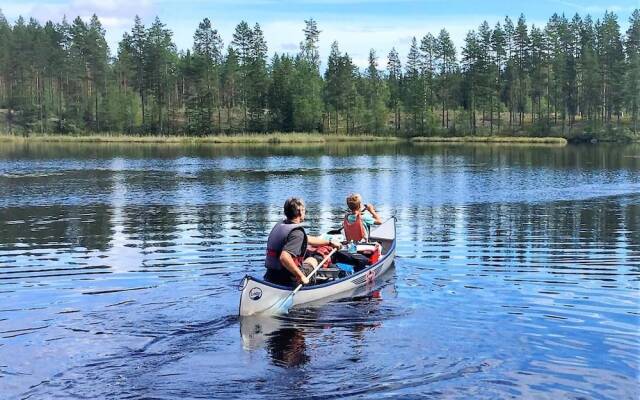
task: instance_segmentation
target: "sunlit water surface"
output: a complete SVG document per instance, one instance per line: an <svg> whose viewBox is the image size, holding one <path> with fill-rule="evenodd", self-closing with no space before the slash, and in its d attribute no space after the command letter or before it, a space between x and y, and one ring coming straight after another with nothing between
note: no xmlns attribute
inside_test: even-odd
<svg viewBox="0 0 640 400"><path fill-rule="evenodd" d="M310 147L185 147L181 146L13 144L0 144L0 398L333 398L343 396L370 398L459 398L638 399L640 359L640 146L570 146L566 147L353 145ZM292 311L282 319L238 319L238 283L245 274L261 275L266 235L280 216L283 199L294 194L307 199L309 231L321 233L340 223L346 193L358 190L387 217L394 214L399 218L396 268L377 281L376 291Z"/></svg>

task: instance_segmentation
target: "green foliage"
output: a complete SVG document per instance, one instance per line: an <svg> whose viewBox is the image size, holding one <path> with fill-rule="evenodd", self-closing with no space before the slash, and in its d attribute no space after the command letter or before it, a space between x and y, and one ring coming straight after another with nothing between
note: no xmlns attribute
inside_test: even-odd
<svg viewBox="0 0 640 400"><path fill-rule="evenodd" d="M25 133L122 132L133 134L185 134L194 135L310 131L343 135L369 133L400 136L496 135L526 132L537 136L557 132L572 138L584 132L595 137L637 137L640 117L640 10L633 11L626 32L622 32L615 14L608 12L595 21L590 17L553 15L544 27L529 26L523 14L515 22L508 18L492 27L485 21L467 35L460 58L447 30L412 39L404 68L398 52L392 48L381 71L375 52L370 51L368 65L359 68L335 41L323 67L318 45L321 32L315 19L306 20L297 54L276 54L269 60L266 40L259 24L239 23L226 50L221 35L207 17L196 26L191 49L179 53L170 30L157 17L148 27L136 16L131 31L124 34L112 56L104 36L106 32L97 16L43 23L19 17L12 25L0 14L0 131Z"/></svg>

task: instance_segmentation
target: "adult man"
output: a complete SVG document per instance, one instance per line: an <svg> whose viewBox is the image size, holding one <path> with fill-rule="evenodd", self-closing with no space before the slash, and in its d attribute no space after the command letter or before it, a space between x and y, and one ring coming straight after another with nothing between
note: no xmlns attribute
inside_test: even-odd
<svg viewBox="0 0 640 400"><path fill-rule="evenodd" d="M264 279L270 282L282 285L290 285L294 282L309 284L308 276L318 264L318 259L311 257L305 258L307 245L318 246L330 245L337 248L341 248L341 243L336 240L329 241L320 237L308 236L301 224L304 220L306 211L303 200L293 197L286 200L284 207L285 219L274 226L269 235L267 243L267 252L265 262L266 271Z"/></svg>

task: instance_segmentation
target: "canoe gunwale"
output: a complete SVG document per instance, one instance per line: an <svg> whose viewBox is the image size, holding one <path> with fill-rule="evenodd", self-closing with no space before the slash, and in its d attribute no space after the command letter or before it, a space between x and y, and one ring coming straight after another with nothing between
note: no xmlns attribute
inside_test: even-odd
<svg viewBox="0 0 640 400"><path fill-rule="evenodd" d="M366 268L358 272L323 284L307 286L303 286L300 291L316 290L326 288L357 277L366 273L385 262L389 257L393 257L394 255L396 245L396 241L394 239L388 251L388 252L375 263L370 265ZM295 288L294 286L286 286L275 284L259 278L257 278L247 274L241 282L242 287L240 289L242 291L247 284L249 280L251 280L269 287L289 292Z"/></svg>

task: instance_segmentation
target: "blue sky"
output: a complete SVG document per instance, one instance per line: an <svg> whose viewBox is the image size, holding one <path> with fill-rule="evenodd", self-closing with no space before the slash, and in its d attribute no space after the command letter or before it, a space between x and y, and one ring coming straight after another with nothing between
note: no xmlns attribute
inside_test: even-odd
<svg viewBox="0 0 640 400"><path fill-rule="evenodd" d="M412 36L421 37L428 32L436 33L444 27L449 31L459 50L466 32L476 28L484 19L493 25L508 15L515 20L523 12L528 22L542 26L555 11L571 16L577 12L582 15L591 14L595 19L601 17L606 9L618 14L621 26L626 29L629 17L634 8L640 8L640 0L568 0L505 1L487 0L470 1L452 0L301 0L295 1L265 0L43 0L38 1L0 0L0 8L11 22L19 15L37 18L42 21L49 19L57 21L64 15L71 19L78 15L85 18L96 12L105 26L112 52L124 32L130 29L135 15L140 15L149 24L157 14L174 33L174 39L179 49L191 48L193 33L201 18L208 17L220 31L227 45L235 27L243 19L252 24L259 22L265 33L270 52L295 52L302 37L303 20L312 17L317 20L321 31L321 55L325 60L331 43L338 40L341 50L347 51L358 65L365 66L369 49L374 47L383 65L390 49L394 47L405 56Z"/></svg>

